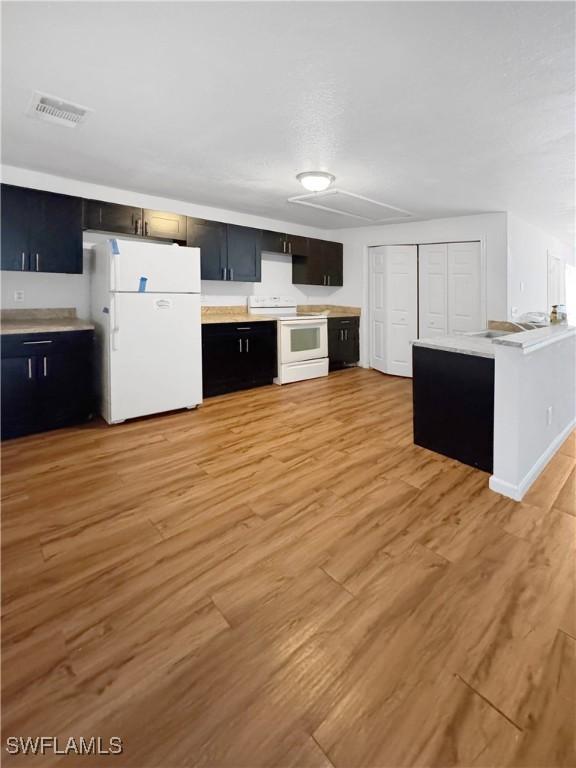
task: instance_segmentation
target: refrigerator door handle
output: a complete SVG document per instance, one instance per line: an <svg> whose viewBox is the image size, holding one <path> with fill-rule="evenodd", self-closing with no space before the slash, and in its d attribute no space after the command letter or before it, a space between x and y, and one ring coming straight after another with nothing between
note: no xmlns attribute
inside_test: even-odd
<svg viewBox="0 0 576 768"><path fill-rule="evenodd" d="M113 251L111 258L111 290L116 292L118 284L117 263L117 255Z"/></svg>
<svg viewBox="0 0 576 768"><path fill-rule="evenodd" d="M116 298L114 294L112 294L111 299L111 307L113 310L111 321L112 350L116 352L119 348L118 341L119 323L118 310Z"/></svg>

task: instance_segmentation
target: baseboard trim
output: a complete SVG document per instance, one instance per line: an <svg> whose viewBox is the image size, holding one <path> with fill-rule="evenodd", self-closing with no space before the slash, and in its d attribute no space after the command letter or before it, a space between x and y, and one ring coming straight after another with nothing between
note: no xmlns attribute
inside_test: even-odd
<svg viewBox="0 0 576 768"><path fill-rule="evenodd" d="M489 478L489 485L490 489L516 501L521 501L523 497L576 426L576 419L573 419L565 428L550 444L524 477L519 484L515 485L506 481L500 479L493 475Z"/></svg>

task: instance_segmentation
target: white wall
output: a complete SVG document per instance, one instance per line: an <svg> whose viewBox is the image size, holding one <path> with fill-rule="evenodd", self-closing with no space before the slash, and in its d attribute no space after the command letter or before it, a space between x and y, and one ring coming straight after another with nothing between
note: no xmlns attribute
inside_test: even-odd
<svg viewBox="0 0 576 768"><path fill-rule="evenodd" d="M413 244L480 240L486 267L485 281L486 287L487 315L488 319L506 319L508 315L507 213L493 213L470 216L456 217L417 222L410 222L344 230L333 230L327 233L328 239L341 239L344 243L344 259L346 303L362 306L363 316L361 323L361 364L368 365L369 337L369 325L367 312L369 304L369 282L368 249L373 246L399 244Z"/></svg>
<svg viewBox="0 0 576 768"><path fill-rule="evenodd" d="M55 176L10 166L2 166L2 181L6 183L106 201L175 212L197 217L319 238L328 237L324 230L266 218L123 190ZM345 304L350 293L344 288L305 286L293 286L291 275L291 257L274 254L263 254L262 281L257 283L202 281L203 304L220 305L245 303L248 294L293 296L301 303L328 303ZM80 317L87 318L89 314L89 275L61 275L9 272L1 272L1 300L3 308L72 307L76 307ZM24 302L16 302L13 295L16 290L24 290ZM87 232L84 243L93 242L99 237ZM332 239L342 240L336 233ZM345 269L344 281L349 278Z"/></svg>
<svg viewBox="0 0 576 768"><path fill-rule="evenodd" d="M550 312L548 296L548 254L561 259L568 264L574 264L574 250L557 238L513 214L508 214L507 230L508 236L510 314L512 318L529 311Z"/></svg>
<svg viewBox="0 0 576 768"><path fill-rule="evenodd" d="M576 418L576 333L567 331L562 337L550 343L525 349L495 344L495 407L494 430L494 468L489 487L519 501L574 427Z"/></svg>

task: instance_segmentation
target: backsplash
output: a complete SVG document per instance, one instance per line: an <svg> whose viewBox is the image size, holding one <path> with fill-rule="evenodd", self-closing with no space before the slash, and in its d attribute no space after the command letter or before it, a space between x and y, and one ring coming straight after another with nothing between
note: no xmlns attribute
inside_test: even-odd
<svg viewBox="0 0 576 768"><path fill-rule="evenodd" d="M87 270L89 251L84 251L85 274L75 275L4 271L2 275L2 308L11 309L75 307L79 318L87 320L90 316L90 282ZM293 297L298 304L338 303L337 295L344 293L342 288L315 286L300 286L292 284L292 270L290 258L279 254L264 253L262 257L262 282L250 283L211 281L202 281L202 304L206 306L245 305L249 295L279 295ZM23 301L15 301L15 291L24 291Z"/></svg>

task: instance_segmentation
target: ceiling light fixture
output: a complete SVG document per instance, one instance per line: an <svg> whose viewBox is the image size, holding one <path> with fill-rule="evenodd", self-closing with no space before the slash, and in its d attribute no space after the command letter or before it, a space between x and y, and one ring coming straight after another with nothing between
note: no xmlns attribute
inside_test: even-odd
<svg viewBox="0 0 576 768"><path fill-rule="evenodd" d="M300 172L296 177L300 182L304 188L312 192L320 192L328 189L335 180L335 176L329 173L321 171Z"/></svg>

